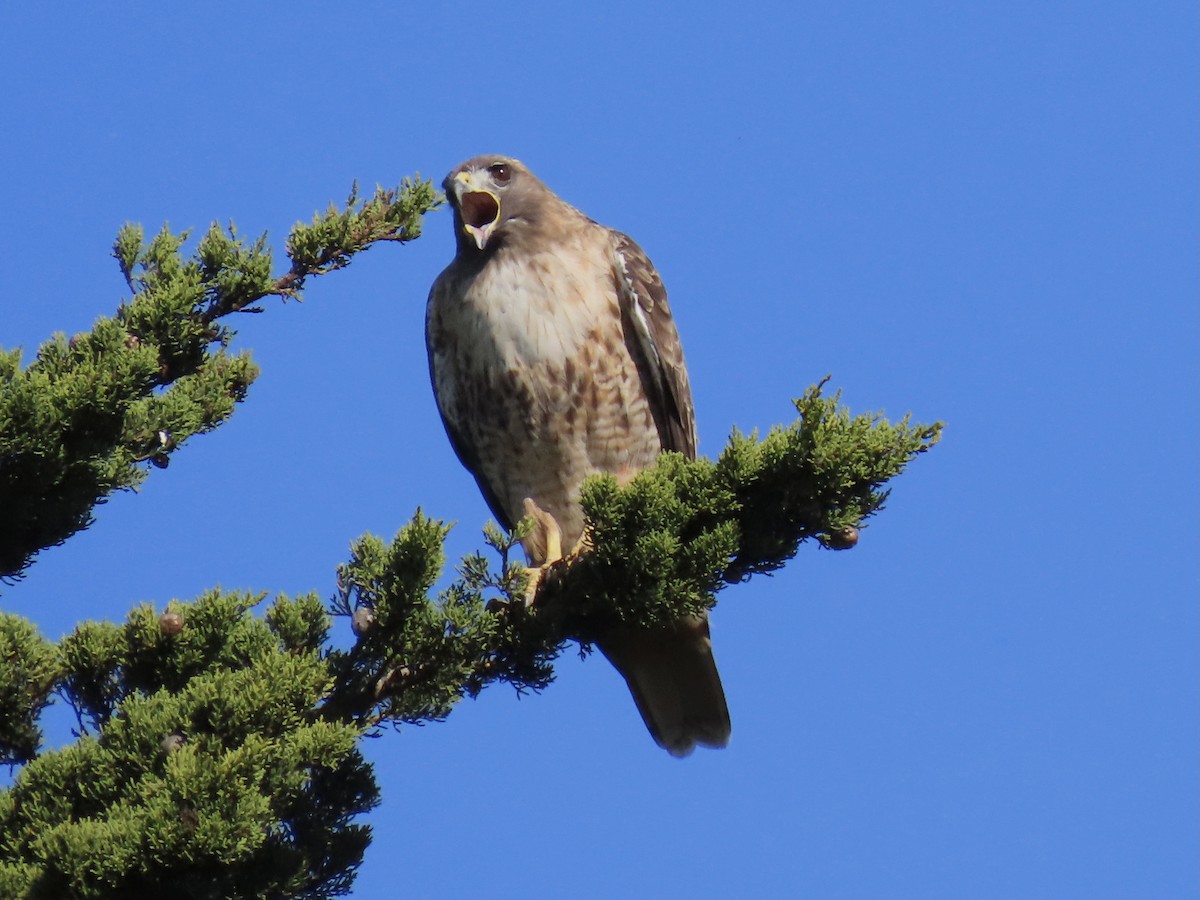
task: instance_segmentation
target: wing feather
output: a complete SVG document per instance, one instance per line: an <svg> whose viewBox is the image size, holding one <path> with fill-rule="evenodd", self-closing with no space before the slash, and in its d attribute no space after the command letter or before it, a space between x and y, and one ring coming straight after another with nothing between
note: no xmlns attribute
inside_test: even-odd
<svg viewBox="0 0 1200 900"><path fill-rule="evenodd" d="M680 340L667 300L665 287L659 274L641 247L625 234L608 228L614 251L614 270L627 345L641 373L664 449L680 452L694 459L698 450L694 407Z"/></svg>

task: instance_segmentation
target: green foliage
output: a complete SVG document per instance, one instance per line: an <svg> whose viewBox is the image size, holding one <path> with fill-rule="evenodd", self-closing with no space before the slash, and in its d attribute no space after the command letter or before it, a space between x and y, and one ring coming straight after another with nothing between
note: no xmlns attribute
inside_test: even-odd
<svg viewBox="0 0 1200 900"><path fill-rule="evenodd" d="M573 619L564 625L567 637L588 642L616 621L648 627L712 607L719 589L755 574L777 570L795 555L800 544L811 538L828 547L851 547L863 522L881 508L888 494L881 486L901 472L907 463L937 442L942 425L913 425L907 416L895 425L875 414L853 416L839 403L840 395L822 396L823 382L810 388L795 404L800 418L790 426L773 428L765 439L734 433L718 460L689 460L677 454L663 454L657 466L640 474L624 489L611 477L594 477L584 484L582 500L589 524L592 552L544 587L540 601L549 607L566 606Z"/></svg>
<svg viewBox="0 0 1200 900"><path fill-rule="evenodd" d="M59 897L163 896L168 889L182 897L331 896L345 892L369 839L369 830L350 821L377 803L377 788L358 750L359 728L322 717L318 709L330 686L330 667L313 640L328 629L328 616L317 597L279 598L264 619L249 614L259 598L212 591L191 604L173 603L161 616L149 607L136 608L123 626L84 625L61 643L63 695L76 705L85 733L73 746L37 757L25 767L13 788L0 794L0 889L4 896Z"/></svg>
<svg viewBox="0 0 1200 900"><path fill-rule="evenodd" d="M0 764L23 763L33 758L41 742L41 732L37 725L38 717L48 704L59 673L54 645L41 637L30 623L20 617L0 612Z"/></svg>
<svg viewBox="0 0 1200 900"><path fill-rule="evenodd" d="M589 640L593 631L605 629L614 620L628 624L649 626L676 619L682 614L699 614L712 605L714 593L722 587L722 575L739 548L736 495L710 460L689 460L678 453L663 454L657 466L640 474L623 490L612 476L590 479L583 488L583 504L588 519L593 550L579 588L569 582L562 586L571 609L591 621L579 636Z"/></svg>
<svg viewBox="0 0 1200 900"><path fill-rule="evenodd" d="M788 427L774 427L763 441L735 432L717 464L720 482L730 485L736 497L741 538L740 550L724 574L727 581L741 580L753 573L773 571L792 558L801 542L812 538L837 549L838 540L883 507L889 493L881 486L900 473L910 460L931 448L940 438L943 423L913 424L907 415L894 425L879 414L852 415L840 402L840 392L829 398L821 394L825 381L808 389L795 404L800 419Z"/></svg>
<svg viewBox="0 0 1200 900"><path fill-rule="evenodd" d="M324 712L364 724L440 721L463 696L475 696L489 683L502 680L520 689L545 687L552 678L551 662L558 652L560 640L548 636L532 615L496 615L484 595L491 588L501 588L506 599L521 592L525 577L520 566L508 566L501 577L489 572L487 562L477 555L464 560L460 579L434 599L428 596L444 561L443 541L449 530L444 523L426 518L419 510L389 544L370 534L355 541L349 562L338 568L339 593L333 605L336 612L354 616L360 640L351 652L334 651L329 657L336 673L334 690ZM512 539L498 537L506 554ZM512 608L526 614L522 603Z"/></svg>
<svg viewBox="0 0 1200 900"><path fill-rule="evenodd" d="M41 549L57 544L91 523L93 507L114 491L138 486L151 465L165 469L172 454L195 435L206 433L228 419L258 373L248 354L227 351L234 332L216 321L232 313L262 311L253 304L267 296L298 298L305 279L346 265L351 257L378 241L408 241L419 235L422 215L440 204L440 197L427 181L406 181L396 190L379 189L365 202L353 190L344 209L332 206L309 225L297 225L289 238L290 271L275 279L265 236L247 243L231 224L227 231L213 224L189 258L182 253L188 232L176 234L165 227L147 242L140 226L126 225L117 236L112 252L133 295L112 316L99 319L91 331L70 338L57 333L22 370L20 350L0 351L0 515L0 578L18 577Z"/></svg>
<svg viewBox="0 0 1200 900"><path fill-rule="evenodd" d="M369 829L351 821L378 802L374 780L358 749L365 712L335 717L326 703L344 655L328 653L329 616L318 596L279 597L262 618L251 615L262 596L210 592L192 603L174 602L162 613L145 604L134 609L123 624L84 622L54 646L18 617L0 613L0 763L25 764L12 788L0 793L0 897L182 897L333 896L346 893L369 839ZM226 421L258 373L248 356L227 351L234 332L217 321L235 312L260 312L254 304L268 296L299 299L306 278L340 268L376 241L408 241L419 235L422 215L442 202L429 182L409 181L360 201L355 188L347 202L295 227L288 241L291 269L276 279L265 237L244 242L234 228L210 227L188 258L182 251L189 235L164 229L147 241L140 226L126 225L112 248L131 295L114 314L72 339L56 334L23 369L20 349L0 352L0 578L19 577L37 552L90 525L93 507L114 490L137 487L152 465L164 469L177 448ZM76 711L80 739L72 746L39 755L39 716L55 692ZM415 556L422 544L397 561L435 578L441 562Z"/></svg>
<svg viewBox="0 0 1200 900"><path fill-rule="evenodd" d="M330 621L324 605L316 594L308 594L294 599L281 595L266 613L266 621L271 630L287 649L292 652L319 651L327 639L330 627Z"/></svg>
<svg viewBox="0 0 1200 900"><path fill-rule="evenodd" d="M368 534L354 542L349 560L338 568L332 612L352 617L357 640L349 650L330 646L330 617L317 595L277 598L262 618L251 613L263 596L210 592L190 603L171 602L164 611L139 605L122 624L84 622L54 647L14 616L0 619L2 743L9 760L27 763L13 788L0 794L0 894L23 897L150 896L170 888L186 897L331 896L347 891L370 834L351 820L377 803L377 789L356 742L381 726L444 720L457 702L496 682L538 691L553 680L552 662L571 640L586 647L615 622L650 626L711 607L726 585L782 566L808 538L835 547L883 505L885 483L937 440L941 427L888 422L877 415L853 416L817 385L797 401L799 420L760 439L735 433L716 462L669 453L623 488L611 477L590 478L582 490L590 551L551 566L527 604L527 570L509 557L533 525L527 520L511 536L485 529L500 566L476 553L461 561L457 579L435 596L449 527L418 511L390 542ZM37 715L55 689L76 710L81 737L75 745L37 756Z"/></svg>
<svg viewBox="0 0 1200 900"><path fill-rule="evenodd" d="M551 684L554 660L572 640L585 648L616 623L651 626L709 608L725 586L780 567L810 538L832 549L852 547L864 520L883 507L886 483L937 441L941 428L849 414L820 384L796 401L799 419L762 438L734 433L718 460L689 460L670 452L624 487L610 477L591 478L582 489L589 549L532 576L512 555L537 526L530 518L509 535L489 524L484 536L494 553L463 558L451 583L436 594L449 526L418 511L390 542L369 534L354 542L328 611L318 595L278 596L259 617L264 595L210 591L193 601L135 607L122 623L84 622L54 645L20 617L0 613L0 761L22 766L11 789L0 791L0 897L328 897L347 893L371 833L353 820L378 802L378 791L358 743L384 726L443 720L460 700L500 681L524 692ZM265 237L246 243L233 228L212 227L185 258L186 235L163 229L148 242L138 225L121 229L112 252L132 293L116 314L70 340L56 334L23 369L20 351L0 351L0 578L19 576L37 552L88 525L93 507L114 490L133 487L191 438L225 422L257 374L247 355L227 352L233 332L218 321L269 296L298 299L306 277L336 270L377 241L406 241L418 236L422 214L441 203L431 184L409 181L362 202L357 195L294 229L287 244L292 268L276 279ZM77 743L40 754L39 716L55 695L75 710ZM356 640L348 650L333 645L330 613L350 617Z"/></svg>
<svg viewBox="0 0 1200 900"><path fill-rule="evenodd" d="M877 415L853 416L817 384L796 403L801 417L789 427L773 429L764 440L735 434L717 462L669 453L623 488L608 475L589 479L582 490L590 551L550 568L530 606L525 602L526 574L507 557L529 522L507 537L490 528L487 540L501 555L499 573L479 554L462 560L458 579L434 599L428 595L441 567L446 526L418 512L390 544L369 535L353 544L351 560L338 570L339 592L333 609L358 621L360 639L353 651L330 656L338 674L326 713L366 724L441 720L462 696L473 696L490 682L508 682L520 690L546 687L552 677L551 663L569 640L587 646L616 622L648 627L711 608L718 591L753 574L779 569L809 538L827 546L848 546L863 521L880 509L888 493L881 486L937 441L942 426L912 425L907 417L894 425Z"/></svg>
<svg viewBox="0 0 1200 900"><path fill-rule="evenodd" d="M323 273L347 266L352 255L379 241L408 241L420 237L422 217L425 212L437 208L443 199L429 181L404 179L398 190L378 188L371 200L359 202L357 183L352 190L342 210L331 204L325 213L315 216L310 227L297 224L288 240L288 253L293 261L293 273L301 276L307 273Z"/></svg>

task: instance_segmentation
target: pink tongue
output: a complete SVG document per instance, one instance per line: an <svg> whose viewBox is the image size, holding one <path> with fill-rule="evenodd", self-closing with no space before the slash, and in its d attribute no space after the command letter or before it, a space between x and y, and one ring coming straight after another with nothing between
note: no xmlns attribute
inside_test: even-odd
<svg viewBox="0 0 1200 900"><path fill-rule="evenodd" d="M464 223L473 227L481 227L492 222L497 218L499 211L498 203L491 194L484 192L468 192L461 197L460 207Z"/></svg>

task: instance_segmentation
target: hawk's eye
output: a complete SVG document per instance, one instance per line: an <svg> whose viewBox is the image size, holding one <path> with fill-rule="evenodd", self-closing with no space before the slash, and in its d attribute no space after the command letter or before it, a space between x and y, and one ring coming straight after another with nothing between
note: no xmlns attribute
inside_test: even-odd
<svg viewBox="0 0 1200 900"><path fill-rule="evenodd" d="M497 163L489 167L489 171L497 183L503 184L507 183L511 178L511 170L507 164Z"/></svg>

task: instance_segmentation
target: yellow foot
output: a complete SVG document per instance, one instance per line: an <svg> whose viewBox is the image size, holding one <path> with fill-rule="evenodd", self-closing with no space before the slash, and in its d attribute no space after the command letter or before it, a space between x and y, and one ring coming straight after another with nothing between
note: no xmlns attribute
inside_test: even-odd
<svg viewBox="0 0 1200 900"><path fill-rule="evenodd" d="M579 539L569 553L564 557L568 562L572 562L587 553L591 551L592 547L588 534L585 532Z"/></svg>
<svg viewBox="0 0 1200 900"><path fill-rule="evenodd" d="M523 500L524 514L534 520L534 528L523 540L523 545L531 567L526 568L527 584L525 595L526 606L534 606L539 587L551 569L568 568L592 548L586 532L565 557L562 551L562 531L553 515L542 509L530 497Z"/></svg>
<svg viewBox="0 0 1200 900"><path fill-rule="evenodd" d="M550 567L562 559L561 530L553 515L543 510L529 497L523 501L525 515L534 519L534 526L531 532L524 538L523 543L527 558L532 565L526 569L527 583L525 594L525 606L533 606L535 601L538 588Z"/></svg>

